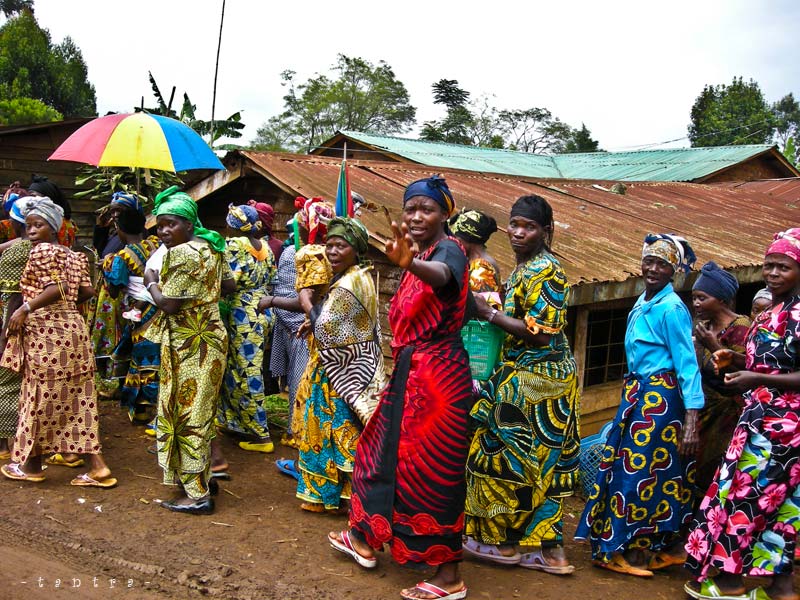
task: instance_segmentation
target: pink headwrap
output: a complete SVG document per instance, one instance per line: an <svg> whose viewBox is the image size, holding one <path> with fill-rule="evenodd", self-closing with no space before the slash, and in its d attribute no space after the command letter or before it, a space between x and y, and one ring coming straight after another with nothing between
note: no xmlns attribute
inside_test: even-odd
<svg viewBox="0 0 800 600"><path fill-rule="evenodd" d="M295 206L298 210L296 217L303 226L308 230L309 234L308 240L311 245L319 241L323 241L325 237L327 229L327 224L335 215L335 210L333 205L319 197L309 198L297 197L295 201Z"/></svg>
<svg viewBox="0 0 800 600"><path fill-rule="evenodd" d="M782 232L776 233L772 242L767 249L766 255L773 254L782 254L788 256L800 264L800 228L792 228Z"/></svg>
<svg viewBox="0 0 800 600"><path fill-rule="evenodd" d="M272 228L274 220L274 209L270 204L255 201L254 199L249 199L247 204L255 209L257 213L262 226L262 230L268 235L272 236Z"/></svg>

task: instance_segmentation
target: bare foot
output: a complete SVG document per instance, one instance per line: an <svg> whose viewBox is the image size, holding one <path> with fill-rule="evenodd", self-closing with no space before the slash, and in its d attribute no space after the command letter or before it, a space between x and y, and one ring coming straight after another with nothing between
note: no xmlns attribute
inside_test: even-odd
<svg viewBox="0 0 800 600"><path fill-rule="evenodd" d="M110 469L106 466L96 470L92 470L87 473L89 477L97 481L101 481L107 479L111 477L111 473Z"/></svg>

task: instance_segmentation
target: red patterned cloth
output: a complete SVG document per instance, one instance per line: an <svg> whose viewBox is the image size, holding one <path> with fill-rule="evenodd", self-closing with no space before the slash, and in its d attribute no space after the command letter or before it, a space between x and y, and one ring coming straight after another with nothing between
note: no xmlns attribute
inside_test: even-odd
<svg viewBox="0 0 800 600"><path fill-rule="evenodd" d="M350 525L372 548L379 549L388 542L397 563L415 563L433 566L460 560L464 519L465 469L468 447L468 414L472 402L471 379L467 355L459 334L464 319L468 289L467 259L459 242L450 239L441 241L417 258L442 262L449 266L454 277L448 285L436 290L409 272L404 273L389 312L395 366L390 382L371 420L367 423L358 445L352 483Z"/></svg>

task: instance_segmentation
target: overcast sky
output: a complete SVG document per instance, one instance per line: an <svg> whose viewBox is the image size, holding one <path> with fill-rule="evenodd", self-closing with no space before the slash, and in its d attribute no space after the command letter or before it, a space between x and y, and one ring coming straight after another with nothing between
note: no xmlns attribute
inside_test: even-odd
<svg viewBox="0 0 800 600"><path fill-rule="evenodd" d="M419 122L442 117L442 108L432 104L431 84L441 78L455 79L475 97L487 93L498 108L545 107L575 128L584 122L604 149L619 150L685 137L691 106L705 84L729 83L735 75L757 80L769 103L791 91L800 94L799 1L757 0L586 1L458 1L293 1L227 0L216 105L218 119L242 109L245 142L253 138L259 125L281 110L283 90L278 74L285 69L296 70L299 82L330 68L338 53L388 63L409 91ZM210 119L215 57L222 0L35 0L35 15L57 43L69 34L81 49L96 89L99 113L131 111L144 94L146 106L153 103L146 72L151 69L166 96L174 84L179 96L188 91L200 118ZM689 146L685 139L671 146Z"/></svg>

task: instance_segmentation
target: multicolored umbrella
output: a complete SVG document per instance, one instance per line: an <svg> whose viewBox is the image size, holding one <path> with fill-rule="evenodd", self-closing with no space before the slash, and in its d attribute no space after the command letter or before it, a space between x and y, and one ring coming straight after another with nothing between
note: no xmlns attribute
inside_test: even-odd
<svg viewBox="0 0 800 600"><path fill-rule="evenodd" d="M131 114L114 114L94 119L77 130L58 147L48 160L61 160L85 163L97 166L114 166L135 167L176 172L195 169L224 169L223 165L202 137L184 123L167 117L139 112Z"/></svg>

